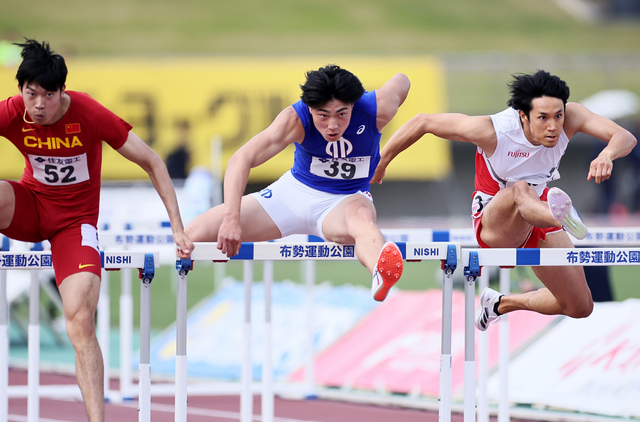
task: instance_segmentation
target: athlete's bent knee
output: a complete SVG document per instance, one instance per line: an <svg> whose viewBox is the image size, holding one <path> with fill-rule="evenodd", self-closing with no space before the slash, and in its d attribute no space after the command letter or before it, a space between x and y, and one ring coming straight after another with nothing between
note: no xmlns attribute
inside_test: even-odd
<svg viewBox="0 0 640 422"><path fill-rule="evenodd" d="M564 311L565 315L569 316L569 317L578 319L579 318L584 318L588 317L592 313L594 306L592 300L585 301L578 303L574 303L569 306L565 307Z"/></svg>

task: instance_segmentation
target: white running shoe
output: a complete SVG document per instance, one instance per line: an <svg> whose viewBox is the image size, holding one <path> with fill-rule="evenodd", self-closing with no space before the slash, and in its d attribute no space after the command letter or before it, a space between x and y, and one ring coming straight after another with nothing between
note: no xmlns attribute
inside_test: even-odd
<svg viewBox="0 0 640 422"><path fill-rule="evenodd" d="M389 291L402 275L403 269L403 260L401 252L395 243L388 242L384 244L379 256L372 279L372 295L376 301L383 301L387 296Z"/></svg>
<svg viewBox="0 0 640 422"><path fill-rule="evenodd" d="M495 304L498 303L503 295L496 291L486 286L481 295L480 302L476 313L475 324L480 331L486 331L488 327L491 323L500 319L500 315L495 312Z"/></svg>
<svg viewBox="0 0 640 422"><path fill-rule="evenodd" d="M555 219L559 221L567 232L580 241L588 235L588 230L581 220L577 212L573 206L570 198L565 192L558 188L554 187L549 189L547 196L547 200L549 208Z"/></svg>

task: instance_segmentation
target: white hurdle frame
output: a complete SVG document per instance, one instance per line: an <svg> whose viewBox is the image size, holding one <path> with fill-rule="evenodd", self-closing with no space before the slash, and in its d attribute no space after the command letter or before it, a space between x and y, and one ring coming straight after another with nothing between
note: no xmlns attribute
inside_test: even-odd
<svg viewBox="0 0 640 422"><path fill-rule="evenodd" d="M51 251L29 251L9 252L1 251L0 256L0 324L0 362L2 374L0 378L0 391L3 391L0 407L0 422L6 422L8 418L8 397L26 397L28 401L27 422L39 422L39 397L81 397L78 385L68 386L51 385L39 386L40 331L39 322L39 282L35 273L38 269L52 269ZM28 357L28 384L26 389L22 386L8 386L8 358L9 354L8 333L8 308L6 304L6 270L27 269L32 270L29 304ZM116 270L124 268L137 268L141 270L141 325L147 327L141 331L141 358L139 388L141 397L150 397L149 355L150 295L150 283L159 264L159 253L131 252L102 252L102 268ZM139 417L144 421L149 421L150 417L144 419L142 411Z"/></svg>
<svg viewBox="0 0 640 422"><path fill-rule="evenodd" d="M466 281L465 286L465 333L467 327L475 327L475 297L466 294L468 290L475 290L475 281L482 267L507 267L501 269L501 293L509 295L509 269L518 266L615 266L619 265L632 266L640 266L640 248L604 247L580 248L521 249L505 248L485 249L463 248L461 258L465 271ZM466 344L474 344L475 338L465 335L465 364L464 381L465 385L464 406L464 422L470 422L475 421L474 409L475 399L475 370L474 353L469 353L470 349ZM500 369L501 393L498 418L498 422L505 422L509 420L509 404L504 395L505 391L502 387L508 383L508 320L500 327Z"/></svg>
<svg viewBox="0 0 640 422"><path fill-rule="evenodd" d="M105 399L114 402L136 399L136 387L133 382L133 372L130 364L133 354L133 323L132 268L122 270L120 279L121 291L119 299L119 327L120 333L119 356L119 393L110 389L110 312L110 299L109 288L110 280L109 271L102 269L102 282L97 317L97 335L102 351L105 371L104 384ZM130 230L127 223L125 231L121 232L106 229L99 231L99 241L101 250L109 250L128 251L132 248L141 249L162 247L169 245L174 246L172 233L168 224L159 224L158 230L146 231Z"/></svg>
<svg viewBox="0 0 640 422"><path fill-rule="evenodd" d="M252 261L265 261L265 301L270 299L270 280L272 280L272 261L356 260L355 246L320 242L283 243L269 242L257 242L255 243L243 243L239 254L231 259L244 261L245 312L241 399L241 422L249 422L253 421L252 404L253 397L251 388L252 374L250 325L251 295L251 286L253 278ZM447 422L451 421L451 334L453 273L455 270L460 252L460 244L430 243L413 243L397 242L405 261L440 260L443 266L443 334L441 360L440 421ZM176 266L178 272L177 281L176 353L175 422L186 422L187 410L187 402L186 303L187 275L194 261L202 260L218 262L226 262L230 260L216 247L216 243L196 243L190 260L178 260ZM270 337L265 342L265 359L263 363L262 422L273 422L274 416L272 378L272 369L268 361L271 330L271 311L270 304L265 305L265 336ZM150 406L150 401L141 401L140 408Z"/></svg>

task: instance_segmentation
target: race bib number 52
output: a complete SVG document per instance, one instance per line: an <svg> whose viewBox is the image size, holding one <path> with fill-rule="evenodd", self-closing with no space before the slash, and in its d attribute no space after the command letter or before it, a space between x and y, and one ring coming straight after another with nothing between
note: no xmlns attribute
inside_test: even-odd
<svg viewBox="0 0 640 422"><path fill-rule="evenodd" d="M45 156L29 155L29 159L33 170L33 175L35 179L44 184L52 186L65 186L80 183L89 180L89 174L86 153L77 156L69 157L49 157Z"/></svg>
<svg viewBox="0 0 640 422"><path fill-rule="evenodd" d="M321 177L332 179L341 179L346 180L364 178L369 177L370 157L365 155L364 157L334 158L328 158L312 157L312 160L310 169L311 173Z"/></svg>

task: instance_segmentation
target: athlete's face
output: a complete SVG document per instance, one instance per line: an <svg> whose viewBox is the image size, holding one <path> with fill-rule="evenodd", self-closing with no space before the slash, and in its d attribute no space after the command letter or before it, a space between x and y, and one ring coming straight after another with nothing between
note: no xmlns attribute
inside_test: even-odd
<svg viewBox="0 0 640 422"><path fill-rule="evenodd" d="M522 111L519 112L525 135L530 142L534 145L541 145L548 148L551 148L557 145L563 127L565 115L565 109L563 101L559 98L543 96L532 100L532 108L528 119Z"/></svg>
<svg viewBox="0 0 640 422"><path fill-rule="evenodd" d="M312 116L314 124L316 128L328 142L333 142L340 139L349 125L353 108L353 104L348 104L336 99L333 99L323 106L316 108L308 107Z"/></svg>
<svg viewBox="0 0 640 422"><path fill-rule="evenodd" d="M62 99L64 92L64 87L56 91L48 91L35 83L25 83L20 89L20 93L23 99L28 115L31 119L31 121L39 125L49 125L54 123L60 119L64 113L62 105Z"/></svg>

